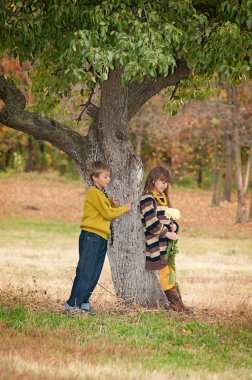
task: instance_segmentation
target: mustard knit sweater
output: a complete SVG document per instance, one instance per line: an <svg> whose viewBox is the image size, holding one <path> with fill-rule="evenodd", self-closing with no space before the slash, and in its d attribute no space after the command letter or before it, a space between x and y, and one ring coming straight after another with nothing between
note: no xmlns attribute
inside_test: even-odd
<svg viewBox="0 0 252 380"><path fill-rule="evenodd" d="M96 234L108 240L110 232L110 220L118 217L128 211L126 204L120 207L112 207L110 202L103 193L103 192L96 188L91 186L87 192L86 195L82 220L80 226L82 230L88 231Z"/></svg>

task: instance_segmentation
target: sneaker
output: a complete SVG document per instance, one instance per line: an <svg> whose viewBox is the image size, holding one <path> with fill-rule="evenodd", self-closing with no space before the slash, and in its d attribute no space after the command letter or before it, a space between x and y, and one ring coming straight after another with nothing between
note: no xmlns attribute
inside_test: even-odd
<svg viewBox="0 0 252 380"><path fill-rule="evenodd" d="M89 302L87 303L83 303L80 305L80 309L84 311L89 312L91 310L91 306Z"/></svg>
<svg viewBox="0 0 252 380"><path fill-rule="evenodd" d="M94 309L93 309L89 303L83 303L82 305L81 303L80 309L81 311L90 315L94 315L92 316L96 315L96 313Z"/></svg>
<svg viewBox="0 0 252 380"><path fill-rule="evenodd" d="M64 307L65 307L65 311L72 311L80 309L76 306L70 306L66 301Z"/></svg>

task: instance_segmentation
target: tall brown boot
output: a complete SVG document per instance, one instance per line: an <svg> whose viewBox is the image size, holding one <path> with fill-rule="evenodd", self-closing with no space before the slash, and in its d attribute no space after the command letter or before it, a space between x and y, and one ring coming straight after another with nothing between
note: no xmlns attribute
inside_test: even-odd
<svg viewBox="0 0 252 380"><path fill-rule="evenodd" d="M185 308L178 293L176 289L176 287L174 287L168 290L164 291L172 309L175 311L180 312L185 311Z"/></svg>
<svg viewBox="0 0 252 380"><path fill-rule="evenodd" d="M180 289L176 287L177 292L179 296L181 302L183 306L184 311L190 313L194 311L194 307L188 307L183 303L180 290L178 290Z"/></svg>

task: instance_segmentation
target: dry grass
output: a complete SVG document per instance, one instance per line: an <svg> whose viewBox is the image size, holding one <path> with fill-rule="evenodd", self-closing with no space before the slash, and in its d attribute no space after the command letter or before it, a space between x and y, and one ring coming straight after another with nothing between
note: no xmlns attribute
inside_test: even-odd
<svg viewBox="0 0 252 380"><path fill-rule="evenodd" d="M48 249L0 248L0 269L2 301L13 304L17 301L24 304L33 309L46 309L62 311L64 302L68 297L75 272L77 254L76 247L76 241L74 238L71 245L76 248L70 250L61 248ZM195 254L186 255L181 252L177 260L178 276L185 302L189 305L196 305L199 314L203 313L220 317L236 315L245 317L249 320L251 316L251 284L252 280L251 269L251 259L246 256L240 255L229 256L217 253ZM106 259L104 268L98 285L92 297L92 302L95 308L101 311L114 310L118 307L118 300L114 295L114 290L108 260ZM208 243L211 244L211 238Z"/></svg>
<svg viewBox="0 0 252 380"><path fill-rule="evenodd" d="M179 370L179 369L168 371L148 371L140 367L133 367L129 364L128 366L119 363L103 365L79 362L75 361L69 364L62 362L56 363L53 359L48 363L43 363L31 360L32 359L24 360L21 356L11 354L1 356L0 361L0 370L4 367L4 373L1 377L2 380L17 380L21 379L30 380L56 380L60 379L69 380L157 380L155 379L164 380L171 378L178 380L188 379L189 380L240 380L251 379L251 374L249 370L244 369L224 371L220 373L210 373L206 370L193 371L191 370Z"/></svg>

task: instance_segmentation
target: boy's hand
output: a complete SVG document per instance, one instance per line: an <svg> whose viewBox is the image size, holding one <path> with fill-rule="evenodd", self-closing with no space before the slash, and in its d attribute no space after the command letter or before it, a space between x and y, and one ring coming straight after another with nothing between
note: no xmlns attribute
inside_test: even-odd
<svg viewBox="0 0 252 380"><path fill-rule="evenodd" d="M112 207L114 205L119 206L119 202L117 198L115 197L111 197L110 200Z"/></svg>
<svg viewBox="0 0 252 380"><path fill-rule="evenodd" d="M166 235L167 238L171 240L177 240L178 238L177 234L174 232L167 232Z"/></svg>
<svg viewBox="0 0 252 380"><path fill-rule="evenodd" d="M171 232L175 232L177 228L177 225L175 224L171 224L170 226Z"/></svg>
<svg viewBox="0 0 252 380"><path fill-rule="evenodd" d="M125 204L126 207L127 205L128 210L131 210L132 208L132 203L134 202L131 201Z"/></svg>

